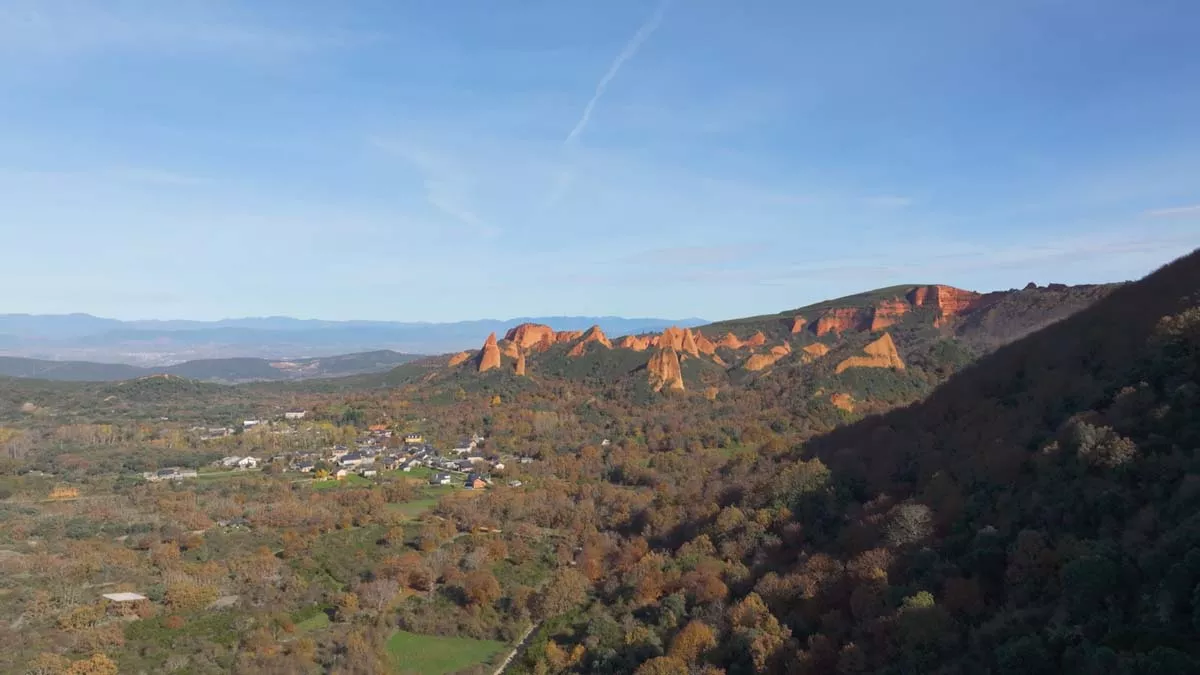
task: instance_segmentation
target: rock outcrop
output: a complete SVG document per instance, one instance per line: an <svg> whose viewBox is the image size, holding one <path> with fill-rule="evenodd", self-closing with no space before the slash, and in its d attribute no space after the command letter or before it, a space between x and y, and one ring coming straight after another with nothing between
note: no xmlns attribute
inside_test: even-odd
<svg viewBox="0 0 1200 675"><path fill-rule="evenodd" d="M465 362L471 358L472 352L465 351L451 356L448 362L448 367L455 367Z"/></svg>
<svg viewBox="0 0 1200 675"><path fill-rule="evenodd" d="M909 292L907 298L912 305L918 307L931 307L937 310L938 314L935 320L935 326L942 326L953 317L977 307L983 295L975 292L942 285L933 285L918 287Z"/></svg>
<svg viewBox="0 0 1200 675"><path fill-rule="evenodd" d="M509 330L506 334L504 339L513 342L522 350L528 349L540 343L548 336L553 343L555 332L550 326L532 323L523 323Z"/></svg>
<svg viewBox="0 0 1200 675"><path fill-rule="evenodd" d="M583 335L583 331L560 331L555 333L555 343L571 342L579 338Z"/></svg>
<svg viewBox="0 0 1200 675"><path fill-rule="evenodd" d="M507 340L501 340L498 345L500 350L503 355L513 359L515 359L522 353L522 349L515 342Z"/></svg>
<svg viewBox="0 0 1200 675"><path fill-rule="evenodd" d="M648 338L630 335L622 337L617 341L616 346L620 348L629 349L640 352L648 349L651 345L651 340Z"/></svg>
<svg viewBox="0 0 1200 675"><path fill-rule="evenodd" d="M735 350L739 349L743 346L743 342L735 335L731 332L727 332L726 335L721 338L715 343L717 347L722 347Z"/></svg>
<svg viewBox="0 0 1200 675"><path fill-rule="evenodd" d="M786 343L771 347L767 353L755 354L751 355L742 366L748 371L761 371L773 365L781 359L792 353L790 345Z"/></svg>
<svg viewBox="0 0 1200 675"><path fill-rule="evenodd" d="M495 333L494 332L489 335L478 355L478 372L482 373L494 369L499 368L501 364L501 354L497 342Z"/></svg>
<svg viewBox="0 0 1200 675"><path fill-rule="evenodd" d="M689 329L682 329L673 326L666 329L659 335L652 339L652 345L660 348L664 348L668 347L680 353L687 353L697 357L699 353L694 337Z"/></svg>
<svg viewBox="0 0 1200 675"><path fill-rule="evenodd" d="M880 301L872 310L872 318L869 330L873 332L883 330L893 325L901 320L903 316L909 312L910 306L905 300L897 299Z"/></svg>
<svg viewBox="0 0 1200 675"><path fill-rule="evenodd" d="M750 347L759 347L765 345L767 341L766 336L760 331L756 331L756 333L747 340L743 342L743 346Z"/></svg>
<svg viewBox="0 0 1200 675"><path fill-rule="evenodd" d="M718 388L714 386L711 386L706 389L704 394L706 399L710 401L715 401L718 396L719 392Z"/></svg>
<svg viewBox="0 0 1200 675"><path fill-rule="evenodd" d="M904 370L905 366L889 333L885 333L878 339L864 347L864 356L852 356L839 363L835 369L835 373L840 373L849 368L856 367L883 368L890 368L898 370Z"/></svg>
<svg viewBox="0 0 1200 675"><path fill-rule="evenodd" d="M526 376L526 361L524 352L519 352L514 369L515 376Z"/></svg>
<svg viewBox="0 0 1200 675"><path fill-rule="evenodd" d="M828 346L822 343L812 343L801 348L802 358L805 363L809 362L826 354L831 350Z"/></svg>
<svg viewBox="0 0 1200 675"><path fill-rule="evenodd" d="M678 391L684 390L684 385L679 358L676 350L669 346L658 349L650 358L647 364L650 385L654 391L659 392L665 388Z"/></svg>
<svg viewBox="0 0 1200 675"><path fill-rule="evenodd" d="M808 322L803 316L796 316L792 321L790 329L790 334L797 334L803 331Z"/></svg>
<svg viewBox="0 0 1200 675"><path fill-rule="evenodd" d="M862 310L857 308L834 308L826 311L818 318L815 328L816 335L822 336L832 332L840 334L844 332L861 329L865 323Z"/></svg>
<svg viewBox="0 0 1200 675"><path fill-rule="evenodd" d="M599 326L593 326L584 333L579 342L569 351L568 356L577 357L584 355L589 344L596 343L601 345L608 349L612 349L612 344L600 328Z"/></svg>
<svg viewBox="0 0 1200 675"><path fill-rule="evenodd" d="M854 399L850 394L844 393L835 393L830 396L830 400L833 405L838 408L845 411L850 412L854 412Z"/></svg>
<svg viewBox="0 0 1200 675"><path fill-rule="evenodd" d="M743 369L754 372L761 371L771 366L783 356L769 354L754 354L749 357L743 365Z"/></svg>
<svg viewBox="0 0 1200 675"><path fill-rule="evenodd" d="M694 334L694 340L697 348L701 354L710 355L715 354L716 349L716 345L710 340L697 330Z"/></svg>

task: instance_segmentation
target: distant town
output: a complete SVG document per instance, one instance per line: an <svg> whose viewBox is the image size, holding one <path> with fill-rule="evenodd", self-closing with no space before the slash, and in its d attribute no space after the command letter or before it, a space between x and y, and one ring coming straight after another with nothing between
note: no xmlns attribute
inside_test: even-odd
<svg viewBox="0 0 1200 675"><path fill-rule="evenodd" d="M479 434L462 439L451 448L439 450L419 432L399 434L387 424L370 425L352 445L338 444L316 451L294 451L261 456L251 455L231 455L212 462L210 466L200 470L182 467L169 467L141 473L142 478L150 482L186 480L221 472L264 471L274 473L296 473L313 482L358 480L377 478L382 472L398 472L427 478L432 485L461 485L466 489L480 490L490 488L510 463L528 464L534 461L531 457L489 452L486 448L486 438ZM293 424L305 419L307 411L287 411L278 420L250 419L242 421L242 429L270 428L268 433L290 435L304 432ZM235 429L228 427L193 427L190 431L200 434L201 440L213 440L233 436ZM511 487L521 487L521 481L512 480L505 483Z"/></svg>

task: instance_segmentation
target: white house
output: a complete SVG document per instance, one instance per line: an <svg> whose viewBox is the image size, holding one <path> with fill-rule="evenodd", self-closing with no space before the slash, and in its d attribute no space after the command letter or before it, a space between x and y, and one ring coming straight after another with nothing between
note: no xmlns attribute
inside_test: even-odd
<svg viewBox="0 0 1200 675"><path fill-rule="evenodd" d="M264 422L261 420L243 420L243 428L251 428L258 425L262 424Z"/></svg>
<svg viewBox="0 0 1200 675"><path fill-rule="evenodd" d="M231 457L226 457L220 460L220 466L227 468L232 468L237 466L242 459L242 457L236 456L229 456Z"/></svg>
<svg viewBox="0 0 1200 675"><path fill-rule="evenodd" d="M304 419L306 415L306 411L289 411L284 413L284 418L287 420L299 420Z"/></svg>
<svg viewBox="0 0 1200 675"><path fill-rule="evenodd" d="M252 469L257 468L259 464L259 460L254 457L249 456L238 459L235 466L240 469Z"/></svg>
<svg viewBox="0 0 1200 675"><path fill-rule="evenodd" d="M378 471L374 469L366 468L368 469L363 469L359 472L364 477L373 477L378 475Z"/></svg>

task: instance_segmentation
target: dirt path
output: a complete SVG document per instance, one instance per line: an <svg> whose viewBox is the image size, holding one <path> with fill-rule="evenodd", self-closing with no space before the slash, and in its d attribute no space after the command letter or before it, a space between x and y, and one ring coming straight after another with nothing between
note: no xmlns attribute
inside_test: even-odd
<svg viewBox="0 0 1200 675"><path fill-rule="evenodd" d="M540 622L533 624L527 629L513 649L494 672L493 675L502 675L507 668L524 647L536 629L540 626Z"/></svg>

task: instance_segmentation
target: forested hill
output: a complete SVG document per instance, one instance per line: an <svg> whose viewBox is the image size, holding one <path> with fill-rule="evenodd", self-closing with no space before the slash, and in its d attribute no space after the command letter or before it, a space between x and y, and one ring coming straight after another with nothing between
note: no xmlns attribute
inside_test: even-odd
<svg viewBox="0 0 1200 675"><path fill-rule="evenodd" d="M731 610L716 623L729 632L713 659L731 672L1040 674L1065 673L1197 673L1200 659L1200 470L1200 254L1194 253L1107 297L1089 309L985 357L956 375L921 403L833 431L780 460L761 459L753 471L706 490L724 506L719 512L688 507L694 515L675 522L660 515L656 527L679 561L706 548L728 574L731 566L747 570L726 601ZM703 499L700 495L674 495L651 509Z"/></svg>

